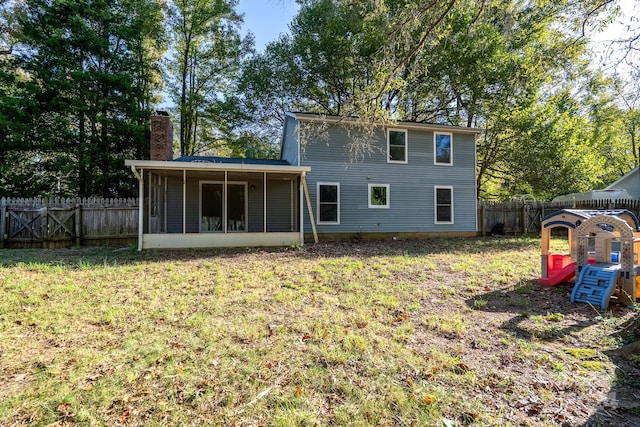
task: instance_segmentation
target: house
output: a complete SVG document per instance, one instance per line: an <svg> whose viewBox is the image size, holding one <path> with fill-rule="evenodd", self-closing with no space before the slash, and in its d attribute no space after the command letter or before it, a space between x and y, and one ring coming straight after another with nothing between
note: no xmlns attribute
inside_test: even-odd
<svg viewBox="0 0 640 427"><path fill-rule="evenodd" d="M312 215L319 234L328 238L342 237L355 234L397 237L437 236L475 236L477 229L476 174L476 136L480 133L479 129L413 122L397 122L391 127L376 127L369 143L372 149L359 158L353 158L353 141L358 138L358 127L353 125L356 120L301 113L289 113L286 117L283 135L281 158L291 164L312 169L305 179L308 184ZM310 234L312 223L307 221L305 231Z"/></svg>
<svg viewBox="0 0 640 427"><path fill-rule="evenodd" d="M632 200L640 199L640 167L635 167L629 172L608 186L601 190L591 190L579 193L572 193L555 197L551 202L566 202L592 200L609 201Z"/></svg>
<svg viewBox="0 0 640 427"><path fill-rule="evenodd" d="M627 200L631 198L626 189L614 188L608 188L601 190L593 190L577 193L572 193L555 197L552 201L553 203L560 202L568 202L594 200L606 200L610 201L621 200Z"/></svg>
<svg viewBox="0 0 640 427"><path fill-rule="evenodd" d="M377 126L368 140L372 150L360 158L353 158L349 152L357 138L357 120L290 112L286 117L279 160L236 159L215 157L172 157L173 130L168 116L159 113L151 117L151 160L125 160L126 164L139 181L139 249L250 246L284 246L304 243L306 235L317 241L320 234L326 239L362 235L405 237L446 235L473 236L477 231L475 170L476 164L475 139L479 129L410 122L398 122L392 127Z"/></svg>
<svg viewBox="0 0 640 427"><path fill-rule="evenodd" d="M605 188L605 190L622 189L626 190L628 194L629 198L636 199L634 200L640 199L640 167L636 166L636 167L613 183Z"/></svg>

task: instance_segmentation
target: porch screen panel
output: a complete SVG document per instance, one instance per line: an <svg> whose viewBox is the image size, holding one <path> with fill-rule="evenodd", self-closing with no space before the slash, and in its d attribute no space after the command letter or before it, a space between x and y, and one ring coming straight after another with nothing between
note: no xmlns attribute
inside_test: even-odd
<svg viewBox="0 0 640 427"><path fill-rule="evenodd" d="M219 183L203 183L202 186L201 204L202 208L201 217L201 231L222 231L223 219L223 184Z"/></svg>
<svg viewBox="0 0 640 427"><path fill-rule="evenodd" d="M229 183L227 189L228 194L227 219L227 231L247 231L246 222L246 184L233 184Z"/></svg>

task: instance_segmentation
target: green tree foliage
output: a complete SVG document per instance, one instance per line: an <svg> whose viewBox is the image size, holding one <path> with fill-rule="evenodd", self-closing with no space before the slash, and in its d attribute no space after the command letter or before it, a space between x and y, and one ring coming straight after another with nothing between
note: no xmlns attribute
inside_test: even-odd
<svg viewBox="0 0 640 427"><path fill-rule="evenodd" d="M230 125L238 119L234 111L234 102L233 98L235 79L243 57L251 44L251 39L243 41L239 33L239 26L242 22L241 17L235 12L236 0L173 0L169 12L169 27L172 38L172 53L169 65L169 86L179 120L178 128L181 155L208 154L220 154L233 133Z"/></svg>
<svg viewBox="0 0 640 427"><path fill-rule="evenodd" d="M259 121L272 129L280 128L285 110L302 110L327 114L359 117L367 129L373 122L400 120L425 121L482 128L484 132L478 143L478 188L480 197L503 197L522 192L532 193L541 198L602 185L628 167L631 152L619 135L619 110L610 94L611 82L603 80L588 69L585 26L611 17L610 4L590 0L571 2L566 0L525 2L508 0L481 2L466 0L439 2L304 0L299 13L291 25L291 36L283 36L250 61L245 68L240 85L245 97L245 106L258 115ZM363 145L374 143L370 139L360 138Z"/></svg>
<svg viewBox="0 0 640 427"><path fill-rule="evenodd" d="M0 121L13 123L0 151L12 161L11 177L4 177L2 195L29 195L127 196L135 193L134 183L123 166L124 158L141 158L148 153L148 118L160 80L158 62L163 53L162 38L162 8L156 0L29 0L19 14L14 58L5 68L5 77L14 90L2 99L0 106Z"/></svg>

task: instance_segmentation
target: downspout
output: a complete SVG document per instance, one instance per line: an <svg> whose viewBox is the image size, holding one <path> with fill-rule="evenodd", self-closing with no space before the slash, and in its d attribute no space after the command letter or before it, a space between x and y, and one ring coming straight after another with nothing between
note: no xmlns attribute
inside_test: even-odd
<svg viewBox="0 0 640 427"><path fill-rule="evenodd" d="M142 251L143 247L143 231L144 197L144 181L141 173L138 172L134 165L132 165L131 170L134 175L137 179L139 183L139 201L138 224L138 251Z"/></svg>

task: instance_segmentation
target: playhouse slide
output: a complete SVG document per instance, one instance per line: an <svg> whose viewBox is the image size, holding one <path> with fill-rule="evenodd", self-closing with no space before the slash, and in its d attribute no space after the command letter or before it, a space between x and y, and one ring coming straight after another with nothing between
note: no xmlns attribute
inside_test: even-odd
<svg viewBox="0 0 640 427"><path fill-rule="evenodd" d="M566 282L572 279L575 274L576 262L572 262L564 267L551 273L548 278L539 278L538 280L539 282L549 286L555 286L562 282Z"/></svg>
<svg viewBox="0 0 640 427"><path fill-rule="evenodd" d="M571 298L571 303L580 302L587 303L599 307L604 310L608 307L609 300L614 290L621 273L621 264L614 264L601 263L597 264L591 264L583 267L572 291Z"/></svg>

